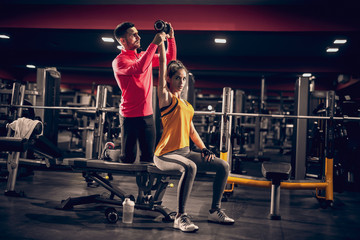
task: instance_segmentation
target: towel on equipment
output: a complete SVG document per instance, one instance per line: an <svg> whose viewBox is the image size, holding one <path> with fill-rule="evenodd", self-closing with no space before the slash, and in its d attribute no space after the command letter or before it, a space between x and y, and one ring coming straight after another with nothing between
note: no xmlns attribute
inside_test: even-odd
<svg viewBox="0 0 360 240"><path fill-rule="evenodd" d="M23 138L29 139L35 128L39 122L41 125L41 133L37 135L42 135L43 133L43 124L42 122L38 120L34 120L26 118L22 117L24 118L19 118L11 123L9 125L10 128L15 131L15 133L14 137Z"/></svg>

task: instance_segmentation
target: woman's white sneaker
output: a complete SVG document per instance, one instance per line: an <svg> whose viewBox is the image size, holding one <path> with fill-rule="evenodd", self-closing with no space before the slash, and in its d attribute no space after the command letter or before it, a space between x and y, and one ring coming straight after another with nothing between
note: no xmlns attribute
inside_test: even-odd
<svg viewBox="0 0 360 240"><path fill-rule="evenodd" d="M191 221L189 217L186 213L185 213L180 216L175 218L174 223L174 227L175 229L179 229L184 232L193 232L198 230L200 228L193 223Z"/></svg>
<svg viewBox="0 0 360 240"><path fill-rule="evenodd" d="M235 220L227 216L223 210L219 209L218 209L213 212L214 213L209 212L208 219L208 221L213 222L224 224L234 224Z"/></svg>

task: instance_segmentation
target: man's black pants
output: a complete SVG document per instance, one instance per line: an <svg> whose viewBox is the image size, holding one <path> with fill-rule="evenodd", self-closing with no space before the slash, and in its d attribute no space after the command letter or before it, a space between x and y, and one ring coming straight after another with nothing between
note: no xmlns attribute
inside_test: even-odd
<svg viewBox="0 0 360 240"><path fill-rule="evenodd" d="M153 115L142 117L132 117L132 118L120 116L121 140L121 155L120 160L125 163L132 163L136 160L137 146L136 144L139 140L139 147L141 152L140 159L141 162L153 162L153 156L155 144L155 126L154 122Z"/></svg>

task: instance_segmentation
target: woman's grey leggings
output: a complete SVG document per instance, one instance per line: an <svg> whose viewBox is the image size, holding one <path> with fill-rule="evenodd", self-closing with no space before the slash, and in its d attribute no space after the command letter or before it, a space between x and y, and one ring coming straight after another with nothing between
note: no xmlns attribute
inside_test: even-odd
<svg viewBox="0 0 360 240"><path fill-rule="evenodd" d="M168 153L158 157L154 155L154 163L159 169L164 171L175 170L182 172L177 192L178 200L178 213L185 213L185 206L188 198L189 198L197 171L197 170L201 171L216 172L216 174L213 185L212 209L220 208L222 195L225 188L229 172L229 166L227 162L219 158L215 157L213 161L209 162L206 162L201 159L201 153L195 152L191 152L188 147L187 147Z"/></svg>

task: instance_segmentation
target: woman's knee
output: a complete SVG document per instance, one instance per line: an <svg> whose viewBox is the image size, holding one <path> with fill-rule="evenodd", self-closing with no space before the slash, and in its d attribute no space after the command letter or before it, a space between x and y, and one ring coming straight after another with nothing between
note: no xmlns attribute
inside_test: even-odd
<svg viewBox="0 0 360 240"><path fill-rule="evenodd" d="M190 173L195 175L197 171L197 166L194 162L190 161L188 161L184 166L186 172Z"/></svg>
<svg viewBox="0 0 360 240"><path fill-rule="evenodd" d="M225 161L219 158L216 158L217 166L218 164L218 170L220 171L224 171L222 172L228 173L230 168L228 163Z"/></svg>

